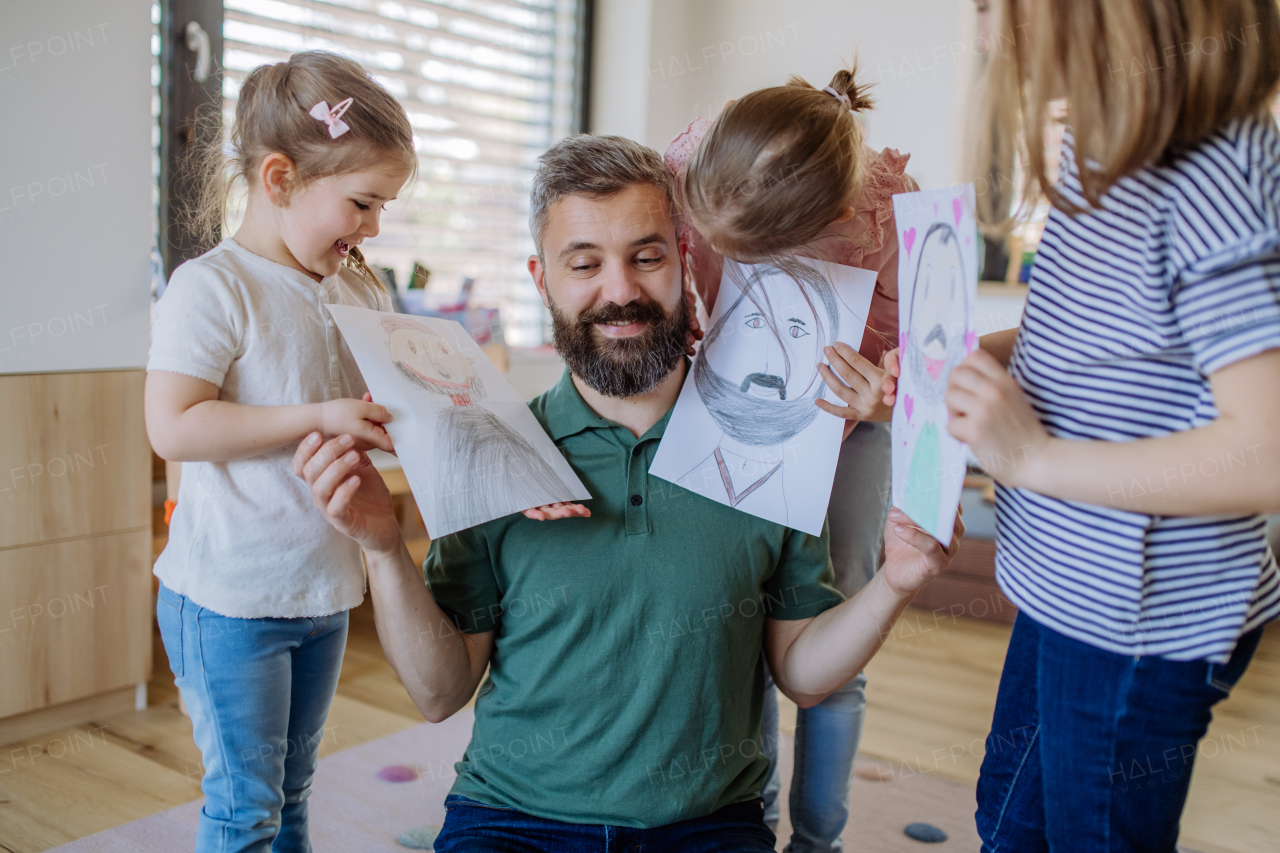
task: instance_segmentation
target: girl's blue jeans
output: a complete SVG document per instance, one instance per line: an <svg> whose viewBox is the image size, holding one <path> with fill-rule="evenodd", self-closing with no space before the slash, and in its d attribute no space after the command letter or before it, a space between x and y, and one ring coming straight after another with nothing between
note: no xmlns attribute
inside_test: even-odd
<svg viewBox="0 0 1280 853"><path fill-rule="evenodd" d="M160 585L157 618L166 653L193 724L193 734L205 764L202 787L206 800L200 816L196 853L266 853L308 853L307 799L325 729L325 721L337 684L348 630L348 612L321 617L244 619L221 616Z"/></svg>
<svg viewBox="0 0 1280 853"><path fill-rule="evenodd" d="M1226 750L1221 743L1202 742L1217 702L1228 695L1249 664L1263 631L1260 627L1241 637L1230 660L1225 664L1120 655L1071 639L1020 614L1017 618L1004 665L994 716L977 787L977 828L986 853L1175 853L1180 819L1196 757ZM1246 729L1227 733L1224 739L1240 738L1256 747L1257 732Z"/></svg>

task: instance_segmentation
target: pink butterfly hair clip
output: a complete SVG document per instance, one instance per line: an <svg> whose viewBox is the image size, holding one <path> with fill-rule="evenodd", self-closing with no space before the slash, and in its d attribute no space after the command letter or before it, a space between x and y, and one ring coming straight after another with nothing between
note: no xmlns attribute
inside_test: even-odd
<svg viewBox="0 0 1280 853"><path fill-rule="evenodd" d="M335 139L350 130L349 125L341 120L341 117L353 103L353 98L349 97L334 106L331 111L326 101L321 101L314 105L309 112L312 117L325 123L328 127L328 131L331 138Z"/></svg>

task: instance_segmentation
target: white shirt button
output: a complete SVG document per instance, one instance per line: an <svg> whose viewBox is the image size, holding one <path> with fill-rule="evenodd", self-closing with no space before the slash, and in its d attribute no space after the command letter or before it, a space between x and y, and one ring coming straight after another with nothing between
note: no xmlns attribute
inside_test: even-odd
<svg viewBox="0 0 1280 853"><path fill-rule="evenodd" d="M332 357L331 355L331 362L336 364L339 360L337 355L333 355Z"/></svg>

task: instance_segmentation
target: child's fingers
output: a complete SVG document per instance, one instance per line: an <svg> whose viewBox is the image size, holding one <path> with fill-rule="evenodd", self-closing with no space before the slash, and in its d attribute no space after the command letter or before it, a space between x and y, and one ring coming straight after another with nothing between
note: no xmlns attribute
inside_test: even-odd
<svg viewBox="0 0 1280 853"><path fill-rule="evenodd" d="M376 424L367 424L362 431L362 438L371 446L387 452L392 452L395 448L388 433L380 426Z"/></svg>
<svg viewBox="0 0 1280 853"><path fill-rule="evenodd" d="M822 410L845 420L855 420L859 419L859 413L854 407L842 407L836 406L826 400L819 398L814 403Z"/></svg>
<svg viewBox="0 0 1280 853"><path fill-rule="evenodd" d="M371 392L366 391L362 398L362 402L372 402L372 397Z"/></svg>
<svg viewBox="0 0 1280 853"><path fill-rule="evenodd" d="M900 364L900 354L898 349L894 349L885 354L884 361L884 369L887 374L895 378L900 376L901 367Z"/></svg>
<svg viewBox="0 0 1280 853"><path fill-rule="evenodd" d="M884 373L881 369L864 357L856 350L848 344L843 342L838 342L833 346L838 355L854 370L871 385L877 384Z"/></svg>
<svg viewBox="0 0 1280 853"><path fill-rule="evenodd" d="M851 405L856 403L859 397L858 393L843 382L827 364L819 364L818 369L821 377L830 390L839 398L846 403Z"/></svg>
<svg viewBox="0 0 1280 853"><path fill-rule="evenodd" d="M872 386L868 379L857 366L857 361L866 362L860 356L845 345L837 345L844 346L845 352L833 347L829 347L824 351L829 360L829 366L842 381L857 393L861 397L869 399L872 395ZM873 371L878 375L878 370L872 367Z"/></svg>
<svg viewBox="0 0 1280 853"><path fill-rule="evenodd" d="M359 416L361 419L382 424L392 421L391 413L383 406L367 401L359 408Z"/></svg>
<svg viewBox="0 0 1280 853"><path fill-rule="evenodd" d="M551 520L575 517L590 517L590 511L584 505L568 502L558 502L526 510L522 514L533 520Z"/></svg>

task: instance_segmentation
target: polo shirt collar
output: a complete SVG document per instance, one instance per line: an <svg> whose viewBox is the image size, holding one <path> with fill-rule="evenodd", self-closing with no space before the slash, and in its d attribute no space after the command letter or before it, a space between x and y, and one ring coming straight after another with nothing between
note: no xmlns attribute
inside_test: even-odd
<svg viewBox="0 0 1280 853"><path fill-rule="evenodd" d="M574 384L570 370L566 367L560 380L546 393L544 413L545 424L550 437L555 441L591 429L606 429L618 427L617 423L601 417L588 406ZM654 437L662 434L674 408L674 404L641 438L642 439Z"/></svg>

